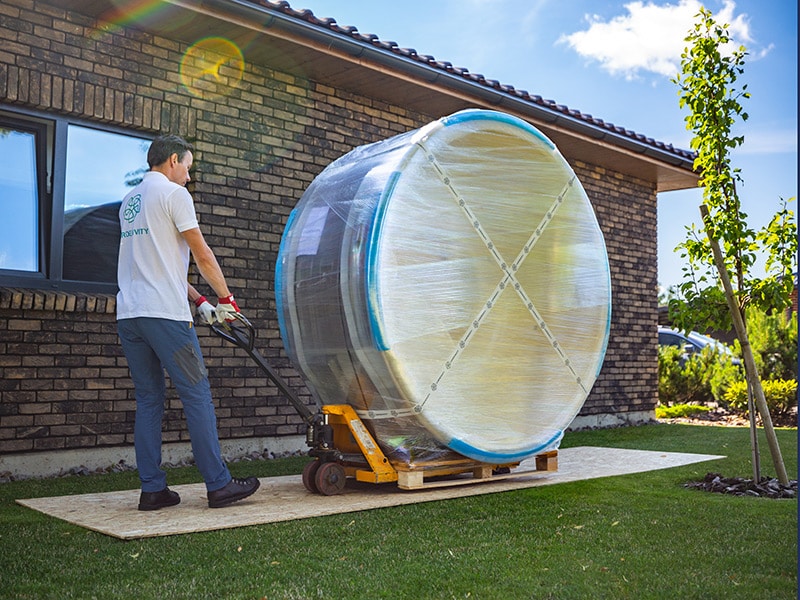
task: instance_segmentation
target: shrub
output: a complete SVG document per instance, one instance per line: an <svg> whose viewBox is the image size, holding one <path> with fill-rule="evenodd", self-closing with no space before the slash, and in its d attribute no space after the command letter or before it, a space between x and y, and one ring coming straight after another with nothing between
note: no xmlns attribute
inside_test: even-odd
<svg viewBox="0 0 800 600"><path fill-rule="evenodd" d="M692 416L710 411L710 407L700 405L678 404L679 405L667 406L657 406L655 412L656 418L676 418Z"/></svg>
<svg viewBox="0 0 800 600"><path fill-rule="evenodd" d="M704 348L701 352L689 354L684 361L682 349L674 347L659 347L659 400L662 405L668 406L680 404L708 404L712 402L721 402L726 390L733 382L744 379L742 368L733 364L729 358L710 347Z"/></svg>
<svg viewBox="0 0 800 600"><path fill-rule="evenodd" d="M750 308L747 312L747 323L748 335L760 377L767 380L786 380L797 379L798 349L797 340L797 314L793 312L788 319L783 313L769 315Z"/></svg>
<svg viewBox="0 0 800 600"><path fill-rule="evenodd" d="M773 418L787 415L796 404L797 380L762 380L762 384L766 401L770 414ZM747 398L747 385L745 381L738 381L729 386L724 396L724 400L730 408L747 413L748 409Z"/></svg>

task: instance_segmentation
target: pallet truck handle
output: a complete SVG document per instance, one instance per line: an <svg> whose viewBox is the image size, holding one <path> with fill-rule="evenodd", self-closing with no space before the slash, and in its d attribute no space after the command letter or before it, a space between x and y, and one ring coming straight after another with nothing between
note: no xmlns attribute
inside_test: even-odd
<svg viewBox="0 0 800 600"><path fill-rule="evenodd" d="M290 387L286 381L281 378L277 372L254 347L255 337L255 329L249 320L240 313L231 314L243 327L237 326L236 322L214 323L208 325L218 336L245 350L251 358L255 361L268 377L288 399L305 423L310 426L316 423L316 416L302 402Z"/></svg>
<svg viewBox="0 0 800 600"><path fill-rule="evenodd" d="M233 327L231 323L215 323L209 324L210 328L219 336L235 345L244 349L249 353L253 352L255 339L255 331L253 325L245 316L240 313L233 313L233 317L243 325L244 329L237 327Z"/></svg>

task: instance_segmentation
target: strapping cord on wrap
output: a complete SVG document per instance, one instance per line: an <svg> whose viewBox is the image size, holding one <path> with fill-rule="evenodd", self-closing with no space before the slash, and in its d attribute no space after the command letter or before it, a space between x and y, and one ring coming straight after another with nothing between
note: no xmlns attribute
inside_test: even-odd
<svg viewBox="0 0 800 600"><path fill-rule="evenodd" d="M549 224L564 201L566 195L578 179L573 175L561 191L511 265L506 262L466 201L455 188L445 169L425 145L425 140L421 140L416 143L423 151L429 163L451 194L504 274L482 309L463 334L454 350L443 366L436 379L432 382L424 399L413 408L414 412L422 412L426 403L436 392L448 372L470 342L475 333L507 287L511 284L534 319L536 324L583 391L589 393L579 375L575 372L570 359L554 335L515 275ZM379 411L395 414L398 411Z"/></svg>
<svg viewBox="0 0 800 600"><path fill-rule="evenodd" d="M413 416L419 412L415 406L414 408L392 409L388 409L374 410L370 409L366 410L356 410L356 412L360 418L367 420L386 419L394 419Z"/></svg>

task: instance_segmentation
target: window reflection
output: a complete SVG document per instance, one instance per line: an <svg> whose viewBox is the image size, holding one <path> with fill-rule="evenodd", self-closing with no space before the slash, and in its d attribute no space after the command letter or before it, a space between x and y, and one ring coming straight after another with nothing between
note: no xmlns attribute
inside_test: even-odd
<svg viewBox="0 0 800 600"><path fill-rule="evenodd" d="M34 272L39 271L39 237L38 233L39 201L36 155L36 133L17 129L0 128L0 217L0 269L7 269Z"/></svg>
<svg viewBox="0 0 800 600"><path fill-rule="evenodd" d="M66 167L64 222L63 279L115 283L120 231L118 213L121 200L130 188L137 184L147 169L146 156L150 140L78 126L70 125L68 129Z"/></svg>

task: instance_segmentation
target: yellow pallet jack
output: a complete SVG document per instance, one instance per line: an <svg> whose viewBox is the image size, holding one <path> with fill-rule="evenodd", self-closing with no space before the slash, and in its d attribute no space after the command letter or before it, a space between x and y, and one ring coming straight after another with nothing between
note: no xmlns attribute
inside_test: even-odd
<svg viewBox="0 0 800 600"><path fill-rule="evenodd" d="M210 325L211 329L220 337L245 350L289 401L306 424L306 443L309 447L309 455L316 459L305 465L301 480L308 491L325 495L334 495L343 493L348 477L361 482L376 484L397 482L399 488L408 490L468 484L478 481L494 481L534 473L556 472L557 468L557 451L545 452L535 457L535 470L514 471L521 463L490 464L473 460L466 457L414 464L391 463L352 406L346 404L324 405L316 412L312 412L255 348L255 328L243 315L237 313L235 322ZM471 478L455 477L471 473Z"/></svg>

